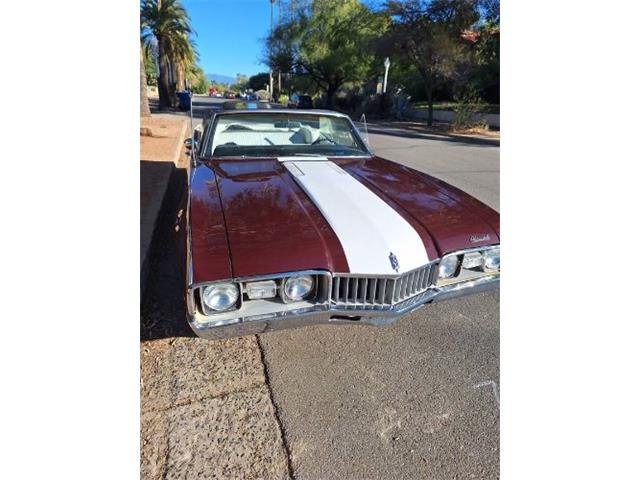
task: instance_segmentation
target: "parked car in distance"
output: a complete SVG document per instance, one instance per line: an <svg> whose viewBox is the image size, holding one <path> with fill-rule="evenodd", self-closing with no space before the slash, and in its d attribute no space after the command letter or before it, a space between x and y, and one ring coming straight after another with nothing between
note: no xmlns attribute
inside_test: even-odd
<svg viewBox="0 0 640 480"><path fill-rule="evenodd" d="M476 199L441 180L373 154L348 116L337 112L258 108L222 110L206 118L192 148L186 215L179 215L178 230L183 236L187 322L198 336L213 339L319 324L386 325L426 304L500 287L500 236L499 214Z"/></svg>
<svg viewBox="0 0 640 480"><path fill-rule="evenodd" d="M288 108L297 108L299 97L296 93L289 98L287 105Z"/></svg>
<svg viewBox="0 0 640 480"><path fill-rule="evenodd" d="M235 99L236 97L236 96L235 92L230 91L226 91L224 94L224 98L231 99Z"/></svg>
<svg viewBox="0 0 640 480"><path fill-rule="evenodd" d="M287 108L311 109L313 108L313 101L310 95L301 95L293 94L287 104Z"/></svg>
<svg viewBox="0 0 640 480"><path fill-rule="evenodd" d="M224 102L222 106L223 110L247 110L264 109L268 109L272 108L270 103L266 102L256 101L247 101L240 99L241 100L230 101Z"/></svg>
<svg viewBox="0 0 640 480"><path fill-rule="evenodd" d="M299 109L312 109L313 107L313 101L311 96L307 95L300 95L296 106Z"/></svg>

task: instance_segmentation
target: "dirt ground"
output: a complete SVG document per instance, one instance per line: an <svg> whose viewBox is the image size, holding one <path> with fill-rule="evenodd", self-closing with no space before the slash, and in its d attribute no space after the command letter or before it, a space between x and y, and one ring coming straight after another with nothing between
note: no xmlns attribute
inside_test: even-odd
<svg viewBox="0 0 640 480"><path fill-rule="evenodd" d="M180 152L185 134L188 128L188 119L174 116L154 114L153 116L140 119L140 127L141 131L140 140L140 159L154 161L174 161ZM152 135L142 135L143 131Z"/></svg>

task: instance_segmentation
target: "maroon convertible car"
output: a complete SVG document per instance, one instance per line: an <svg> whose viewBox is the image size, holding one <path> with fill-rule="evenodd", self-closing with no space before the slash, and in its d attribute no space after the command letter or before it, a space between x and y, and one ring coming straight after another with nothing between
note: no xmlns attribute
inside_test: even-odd
<svg viewBox="0 0 640 480"><path fill-rule="evenodd" d="M186 290L188 321L197 335L212 339L322 323L384 325L428 303L499 287L500 272L499 213L441 180L373 155L348 116L330 111L255 110L223 111L207 119L193 141L186 224Z"/></svg>

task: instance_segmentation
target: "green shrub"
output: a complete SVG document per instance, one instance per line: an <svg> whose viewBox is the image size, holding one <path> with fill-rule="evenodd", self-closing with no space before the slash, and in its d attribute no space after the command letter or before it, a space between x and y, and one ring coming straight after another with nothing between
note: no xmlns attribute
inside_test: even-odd
<svg viewBox="0 0 640 480"><path fill-rule="evenodd" d="M204 94L208 92L210 82L205 78L204 77L200 77L192 86L192 91L195 93L200 94Z"/></svg>
<svg viewBox="0 0 640 480"><path fill-rule="evenodd" d="M265 90L259 90L255 92L258 96L260 100L264 101L268 101L270 100L270 96L268 92Z"/></svg>
<svg viewBox="0 0 640 480"><path fill-rule="evenodd" d="M483 101L478 92L474 87L467 87L462 89L454 96L455 104L453 108L454 115L452 125L456 129L461 129L476 128L486 126L485 120L477 121L473 120L474 115L481 112L486 107L486 102Z"/></svg>

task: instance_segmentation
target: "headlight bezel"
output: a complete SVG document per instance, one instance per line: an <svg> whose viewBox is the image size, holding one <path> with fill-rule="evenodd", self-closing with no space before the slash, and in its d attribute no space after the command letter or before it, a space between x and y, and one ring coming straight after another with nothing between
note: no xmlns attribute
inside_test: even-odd
<svg viewBox="0 0 640 480"><path fill-rule="evenodd" d="M499 272L500 270L500 246L496 246L495 248L488 249L483 252L483 262L482 267L484 271L488 273L492 273ZM496 268L488 268L487 265L487 254L490 253L494 253L497 251L498 264Z"/></svg>
<svg viewBox="0 0 640 480"><path fill-rule="evenodd" d="M438 280L444 280L448 279L453 278L458 275L459 272L462 267L462 261L463 255L450 254L443 256L439 263L437 268L438 272L437 277ZM445 266L453 262L455 262L452 269L450 274L446 275L443 275L442 267Z"/></svg>
<svg viewBox="0 0 640 480"><path fill-rule="evenodd" d="M263 303L270 311L280 305L283 311L299 308L315 308L326 307L329 302L329 292L331 284L331 273L326 270L303 270L299 271L287 272L275 274L251 276L197 283L189 287L191 301L186 303L193 305L189 311L199 315L197 323L203 324L216 323L220 318L225 319L233 317L239 321L247 315L255 315L255 309L258 302L270 303L271 307ZM235 306L223 311L216 311L208 308L203 300L203 290L211 285L228 284L234 283L238 290L238 298ZM283 288L286 280L293 277L308 276L313 278L313 290L301 300L286 301L283 297ZM245 285L250 283L274 280L277 286L276 296L272 298L250 299L246 290Z"/></svg>
<svg viewBox="0 0 640 480"><path fill-rule="evenodd" d="M222 281L218 282L201 285L198 290L201 309L204 314L210 316L220 314L239 309L240 307L242 296L242 291L241 287L237 282L231 281ZM213 307L205 300L206 290L218 287L224 287L226 286L230 286L234 288L236 293L234 301L231 303L224 309L217 309Z"/></svg>
<svg viewBox="0 0 640 480"><path fill-rule="evenodd" d="M438 274L434 276L436 277L435 287L441 287L474 280L485 277L500 275L500 267L492 270L485 269L485 252L498 251L498 258L500 250L500 244L494 244L451 252L442 256L438 264ZM452 257L458 257L458 268L455 274L449 277L443 278L439 277L440 267L440 263ZM465 255L478 253L479 251L482 255L482 264L471 268L464 268L465 259Z"/></svg>
<svg viewBox="0 0 640 480"><path fill-rule="evenodd" d="M293 275L286 277L282 277L280 284L280 297L282 301L286 304L293 303L306 300L311 297L315 296L317 292L317 281L313 275L302 274L300 275ZM311 286L307 292L303 295L297 298L293 297L287 293L287 285L289 281L298 280L307 278L311 279Z"/></svg>

